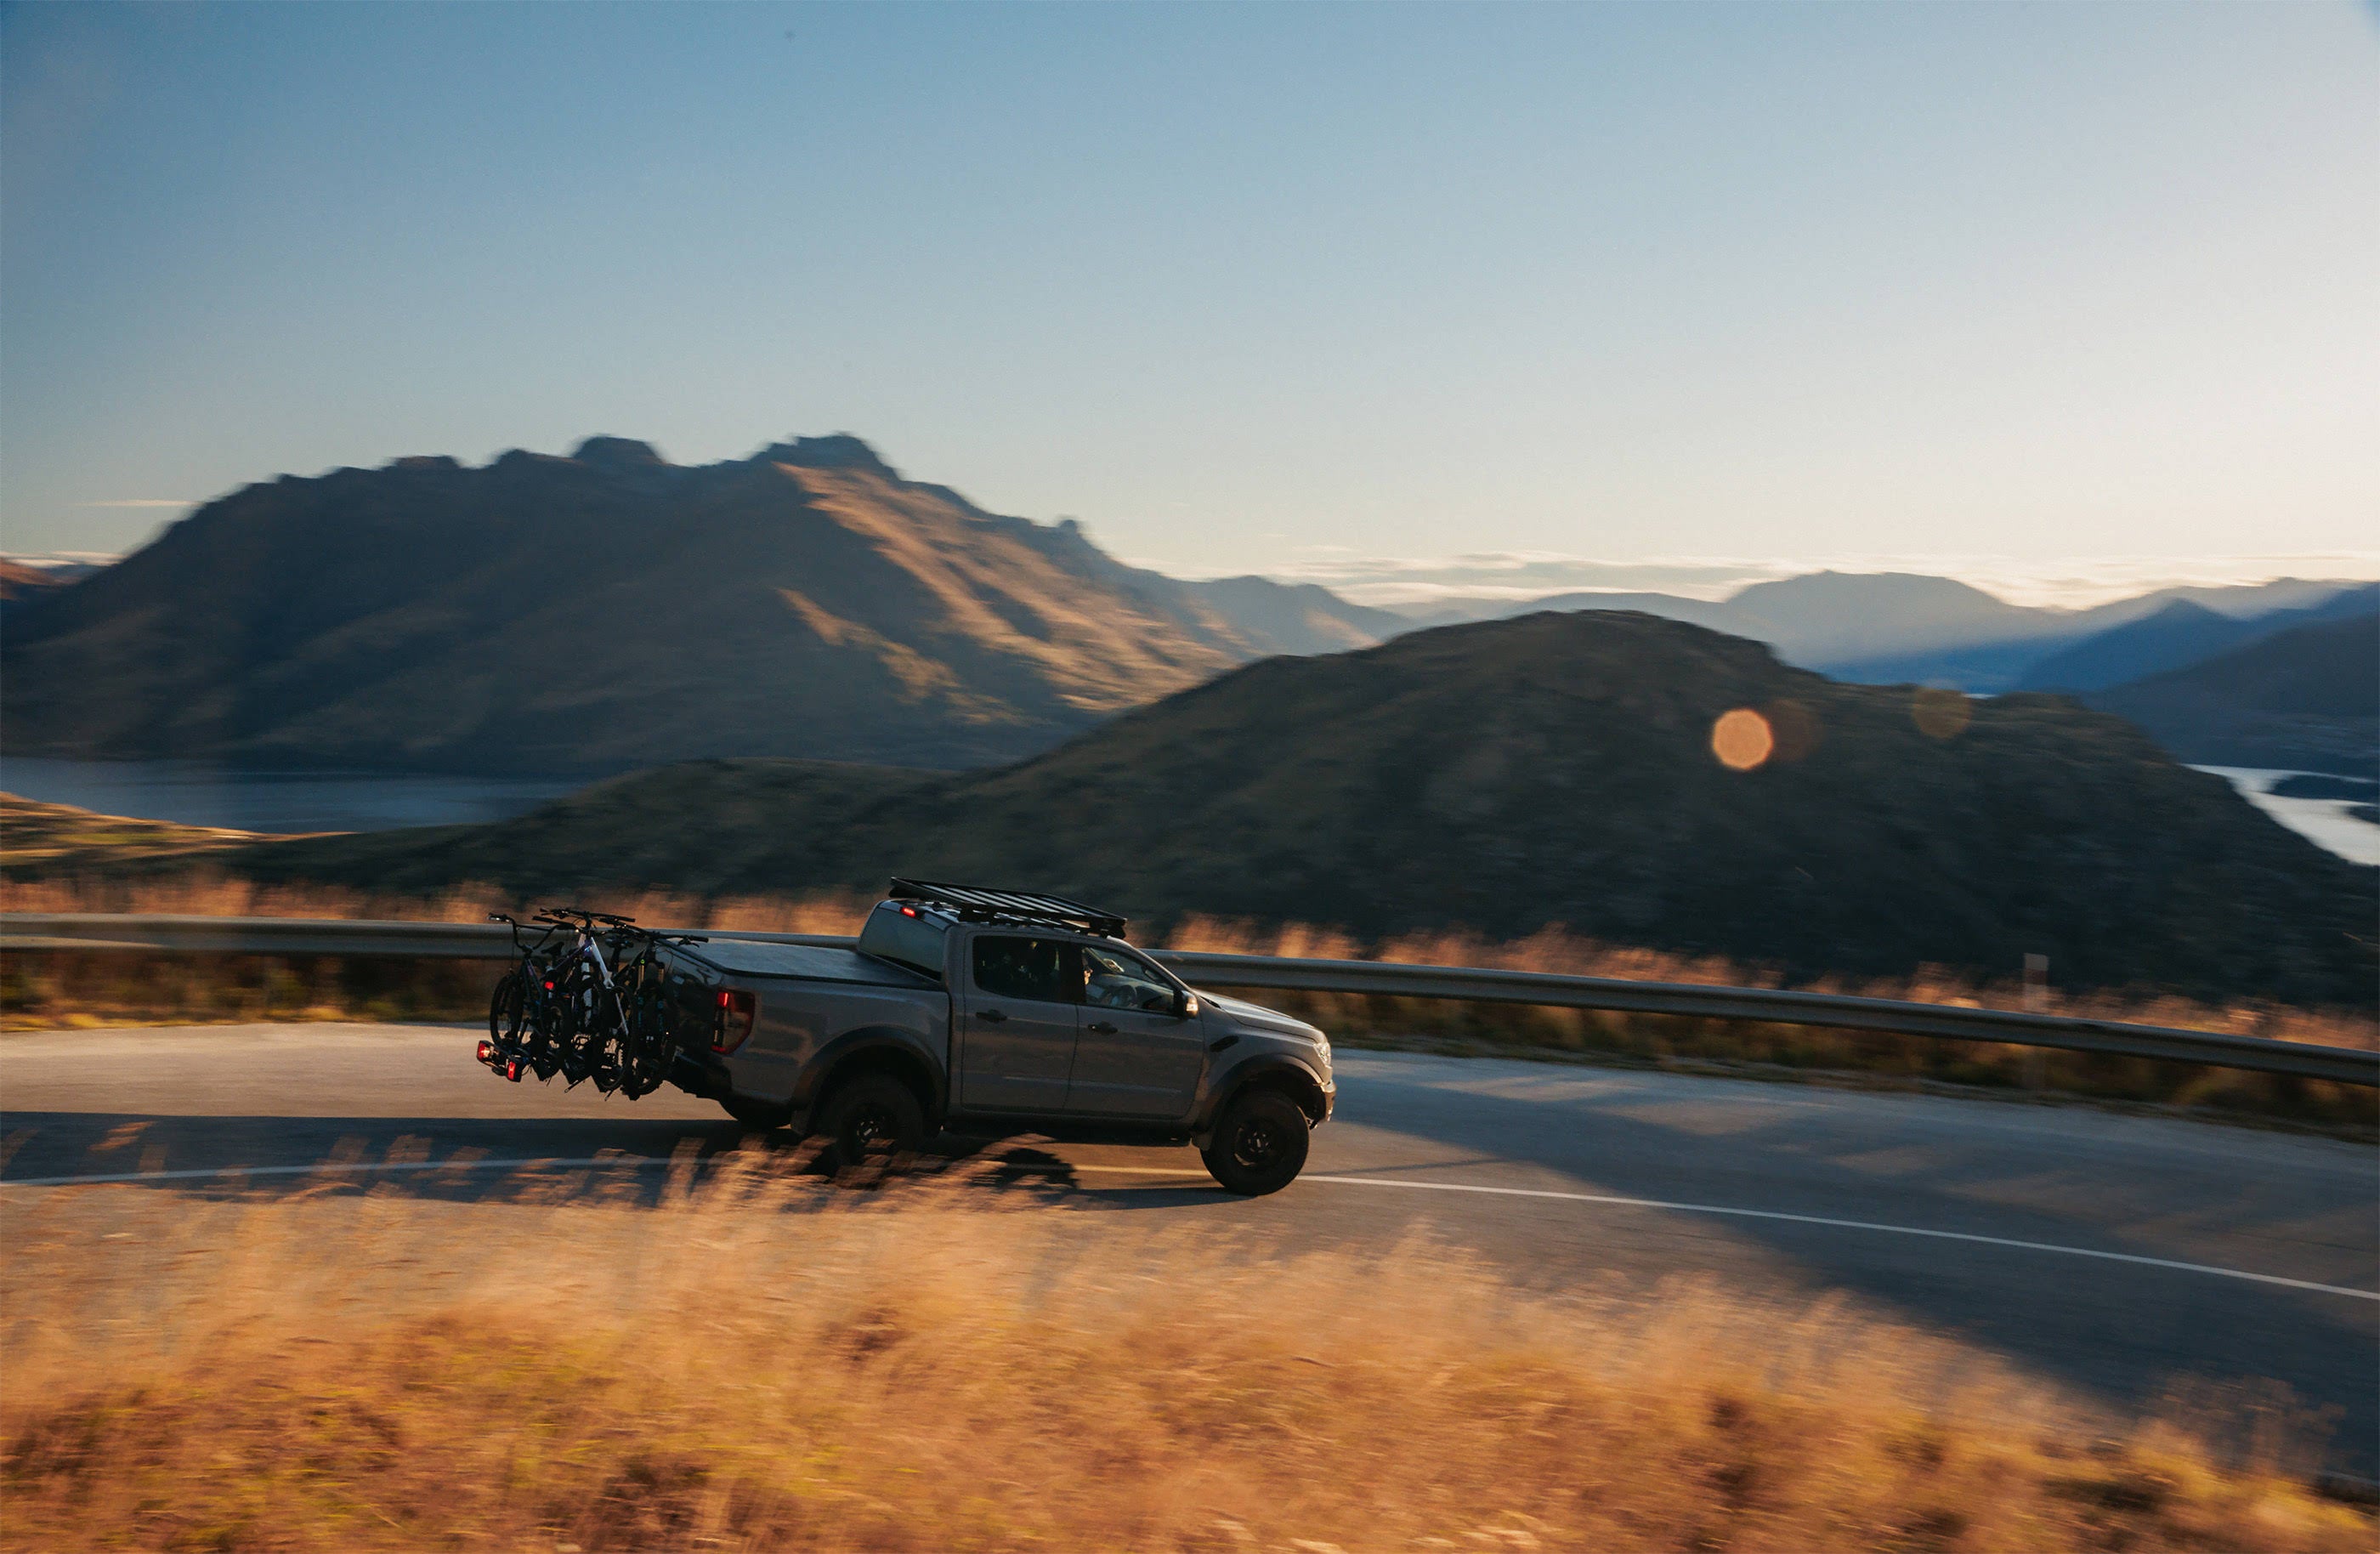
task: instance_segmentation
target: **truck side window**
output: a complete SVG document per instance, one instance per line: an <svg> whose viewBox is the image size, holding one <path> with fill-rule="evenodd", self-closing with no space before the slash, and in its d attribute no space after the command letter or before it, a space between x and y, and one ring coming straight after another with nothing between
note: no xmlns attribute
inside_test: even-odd
<svg viewBox="0 0 2380 1554"><path fill-rule="evenodd" d="M1120 950L1087 945L1080 950L1086 977L1085 1002L1098 1007L1165 1013L1174 1010L1176 989L1140 957Z"/></svg>
<svg viewBox="0 0 2380 1554"><path fill-rule="evenodd" d="M973 945L973 976L978 989L997 996L1049 1002L1071 1003L1079 1002L1079 972L1070 976L1074 947L1060 940L988 935L978 938Z"/></svg>

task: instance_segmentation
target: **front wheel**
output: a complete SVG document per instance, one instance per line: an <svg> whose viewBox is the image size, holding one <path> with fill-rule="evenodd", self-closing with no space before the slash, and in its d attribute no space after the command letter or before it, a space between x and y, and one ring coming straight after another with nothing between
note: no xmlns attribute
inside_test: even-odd
<svg viewBox="0 0 2380 1554"><path fill-rule="evenodd" d="M1208 1170L1221 1186L1241 1196L1261 1196L1282 1189L1299 1174L1307 1157L1310 1129L1305 1114L1291 1099L1278 1091L1263 1090L1239 1096L1226 1107L1202 1156Z"/></svg>

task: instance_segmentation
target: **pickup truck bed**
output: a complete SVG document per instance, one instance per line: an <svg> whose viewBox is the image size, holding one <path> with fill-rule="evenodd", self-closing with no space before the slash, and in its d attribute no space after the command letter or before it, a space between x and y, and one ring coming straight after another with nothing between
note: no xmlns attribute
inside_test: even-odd
<svg viewBox="0 0 2380 1554"><path fill-rule="evenodd" d="M673 961L696 964L723 976L738 977L780 977L940 990L940 984L919 974L845 947L780 943L747 940L716 939L671 948Z"/></svg>

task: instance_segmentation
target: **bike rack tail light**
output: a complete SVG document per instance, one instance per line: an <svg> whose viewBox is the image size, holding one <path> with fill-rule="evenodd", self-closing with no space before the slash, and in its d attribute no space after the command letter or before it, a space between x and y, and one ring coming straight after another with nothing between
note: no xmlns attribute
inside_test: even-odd
<svg viewBox="0 0 2380 1554"><path fill-rule="evenodd" d="M711 1050L718 1053L733 1053L750 1036L757 1021L758 999L755 993L747 989L722 989L715 993L715 1023Z"/></svg>

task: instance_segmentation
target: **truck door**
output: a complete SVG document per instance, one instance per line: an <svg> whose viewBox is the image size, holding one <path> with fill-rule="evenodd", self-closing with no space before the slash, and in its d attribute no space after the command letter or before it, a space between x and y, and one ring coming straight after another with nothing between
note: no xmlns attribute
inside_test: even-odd
<svg viewBox="0 0 2380 1554"><path fill-rule="evenodd" d="M1073 944L1055 938L989 933L977 936L969 950L969 976L962 1002L958 1087L960 1103L965 1109L1056 1114L1063 1110L1077 1039L1077 1002L1083 979Z"/></svg>
<svg viewBox="0 0 2380 1554"><path fill-rule="evenodd" d="M1085 944L1079 948L1086 988L1067 1110L1080 1114L1174 1120L1188 1115L1206 1057L1201 1021L1177 1014L1177 990L1172 983L1139 956L1119 946Z"/></svg>

